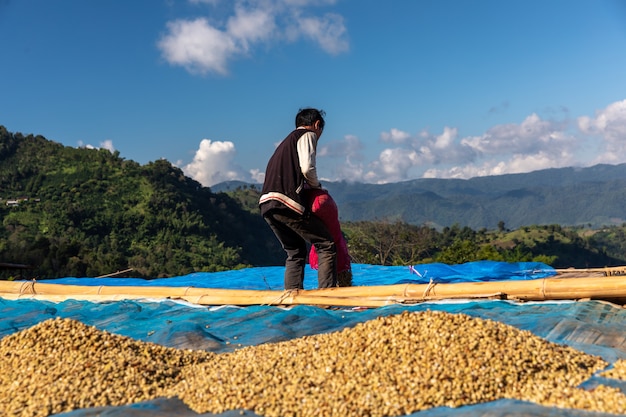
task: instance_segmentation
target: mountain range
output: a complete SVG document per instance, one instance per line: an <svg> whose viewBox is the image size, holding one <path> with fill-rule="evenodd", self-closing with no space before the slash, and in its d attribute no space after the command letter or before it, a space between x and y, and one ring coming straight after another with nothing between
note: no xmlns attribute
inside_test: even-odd
<svg viewBox="0 0 626 417"><path fill-rule="evenodd" d="M468 179L419 179L387 184L372 184L348 182L323 182L339 207L341 221L398 221L418 225L426 224L438 228L455 225L467 226L476 230L483 228L492 229L504 225L508 228L514 229L522 226L558 224L565 226L585 226L596 228L612 225L620 225L626 221L626 164L614 165L601 164L590 167L580 168L575 167L547 169L526 173L479 177ZM227 192L243 186L261 189L261 185L232 181L211 186L212 192Z"/></svg>

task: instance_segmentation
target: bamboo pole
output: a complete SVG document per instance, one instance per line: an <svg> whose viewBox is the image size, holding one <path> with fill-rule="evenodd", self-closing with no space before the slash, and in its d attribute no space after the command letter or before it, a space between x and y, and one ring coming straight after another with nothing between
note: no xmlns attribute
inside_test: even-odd
<svg viewBox="0 0 626 417"><path fill-rule="evenodd" d="M451 283L447 284L402 284L375 286L346 287L296 291L246 290L188 287L130 286L88 286L53 284L34 282L20 282L0 281L0 296L9 299L26 298L56 300L75 299L97 301L131 299L178 299L202 305L311 305L375 307L399 303L403 304L437 300L456 299L496 298L532 301L586 299L614 299L626 297L626 278L622 276L605 276L586 278L547 278L531 280Z"/></svg>

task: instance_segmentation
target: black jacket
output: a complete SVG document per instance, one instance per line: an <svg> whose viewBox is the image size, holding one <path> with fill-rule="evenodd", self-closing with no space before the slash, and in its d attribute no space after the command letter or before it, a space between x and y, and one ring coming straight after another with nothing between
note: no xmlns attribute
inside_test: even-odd
<svg viewBox="0 0 626 417"><path fill-rule="evenodd" d="M265 179L259 203L262 215L272 208L288 208L299 214L304 214L306 210L306 203L302 191L305 185L305 178L300 168L297 148L297 144L300 137L311 130L299 128L293 131L285 138L277 148L268 163L265 174Z"/></svg>

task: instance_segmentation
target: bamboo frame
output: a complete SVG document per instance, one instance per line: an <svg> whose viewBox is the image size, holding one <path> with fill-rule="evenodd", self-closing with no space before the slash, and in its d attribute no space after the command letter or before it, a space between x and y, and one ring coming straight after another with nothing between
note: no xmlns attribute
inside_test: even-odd
<svg viewBox="0 0 626 417"><path fill-rule="evenodd" d="M175 299L201 305L309 305L377 307L393 304L413 304L428 301L460 299L484 299L493 298L526 301L566 300L589 299L617 300L626 298L626 277L609 273L602 269L586 272L587 276L567 278L560 276L530 280L452 283L444 284L397 284L393 285L346 287L310 290L275 291L269 290L242 290L188 287L130 286L90 286L51 284L31 281L16 282L0 281L0 297L8 299L39 299L59 302L70 299L93 301L111 301L131 299ZM603 272L600 276L590 276L592 272ZM565 270L581 274L581 270Z"/></svg>

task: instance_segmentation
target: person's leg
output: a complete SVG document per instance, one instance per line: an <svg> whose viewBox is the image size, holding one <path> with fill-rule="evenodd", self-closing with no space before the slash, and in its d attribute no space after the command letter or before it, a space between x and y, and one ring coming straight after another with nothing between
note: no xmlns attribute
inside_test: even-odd
<svg viewBox="0 0 626 417"><path fill-rule="evenodd" d="M337 259L336 248L333 237L322 219L313 215L304 218L300 226L302 228L296 231L307 241L314 245L318 256L318 288L337 287L337 272L336 263Z"/></svg>
<svg viewBox="0 0 626 417"><path fill-rule="evenodd" d="M276 210L272 210L264 216L266 221L280 242L287 255L285 263L284 284L285 290L296 289L303 289L304 273L304 269L306 261L306 255L307 249L305 240L290 228L289 224L293 223L291 216L285 216L282 211Z"/></svg>
<svg viewBox="0 0 626 417"><path fill-rule="evenodd" d="M285 274L286 289L295 288L303 288L304 266L306 259L306 242L310 242L317 249L319 262L318 271L318 288L337 287L336 254L336 249L333 237L322 220L313 215L301 216L289 210L272 210L266 214L266 220L283 246L288 255ZM299 287L287 287L288 275L291 286L297 271L300 275Z"/></svg>
<svg viewBox="0 0 626 417"><path fill-rule="evenodd" d="M339 272L337 278L338 283L337 286L340 287L348 287L352 286L352 274L351 270L344 270L346 271Z"/></svg>
<svg viewBox="0 0 626 417"><path fill-rule="evenodd" d="M318 256L318 287L322 288L337 287L336 255L335 245L333 240L325 240L314 243Z"/></svg>

